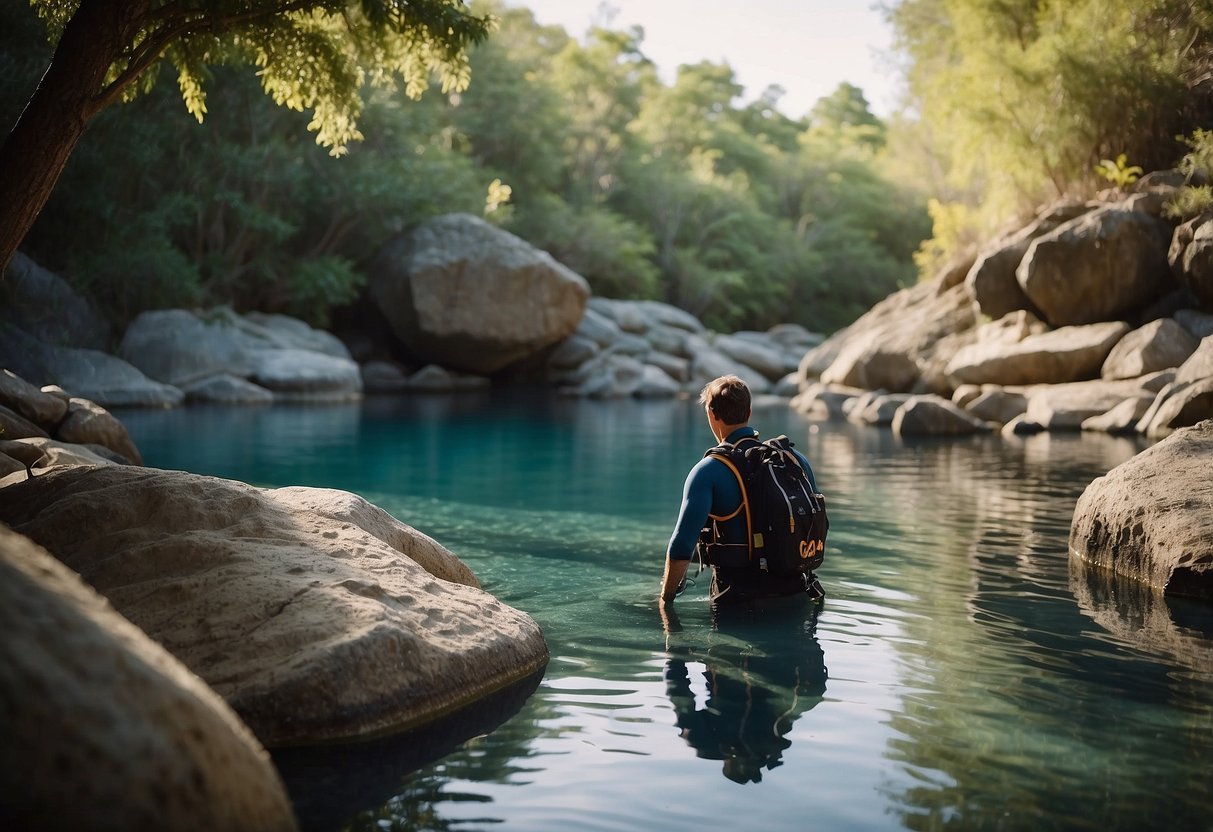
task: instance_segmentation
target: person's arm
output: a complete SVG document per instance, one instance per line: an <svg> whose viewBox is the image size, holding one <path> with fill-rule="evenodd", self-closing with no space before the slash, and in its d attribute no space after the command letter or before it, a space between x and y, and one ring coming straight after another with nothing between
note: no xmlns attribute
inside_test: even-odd
<svg viewBox="0 0 1213 832"><path fill-rule="evenodd" d="M666 563L660 593L660 602L666 602L673 600L686 575L690 561L701 530L707 519L711 508L712 494L709 465L715 461L705 458L690 471L684 485L683 499L678 519L667 549Z"/></svg>
<svg viewBox="0 0 1213 832"><path fill-rule="evenodd" d="M675 560L667 556L664 574L662 582L660 599L663 603L673 601L688 571L690 560Z"/></svg>

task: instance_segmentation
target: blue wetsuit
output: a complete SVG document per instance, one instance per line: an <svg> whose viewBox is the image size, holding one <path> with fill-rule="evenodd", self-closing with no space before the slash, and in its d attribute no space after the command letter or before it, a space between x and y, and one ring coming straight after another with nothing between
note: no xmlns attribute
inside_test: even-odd
<svg viewBox="0 0 1213 832"><path fill-rule="evenodd" d="M705 456L690 472L686 478L679 516L667 548L667 556L672 560L688 560L692 558L701 530L706 524L710 514L722 517L733 513L741 506L741 488L732 471L721 461ZM747 534L744 517L739 514L721 524L722 538L744 544ZM747 425L735 430L726 437L725 442L735 443L747 437L758 437L758 431ZM813 489L817 490L814 475L807 459L798 451L793 449L804 468Z"/></svg>

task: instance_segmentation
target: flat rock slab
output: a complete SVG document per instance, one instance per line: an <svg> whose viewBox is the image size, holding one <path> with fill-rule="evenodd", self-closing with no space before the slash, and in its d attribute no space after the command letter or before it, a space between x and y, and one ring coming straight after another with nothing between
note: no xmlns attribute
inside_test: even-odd
<svg viewBox="0 0 1213 832"><path fill-rule="evenodd" d="M335 490L306 488L260 489L237 482L180 472L123 466L58 468L3 488L0 520L48 549L109 599L116 609L154 638L222 695L266 746L359 738L420 725L525 677L545 666L549 653L537 623L479 589L472 571L442 546L355 495Z"/></svg>
<svg viewBox="0 0 1213 832"><path fill-rule="evenodd" d="M1170 594L1213 598L1213 462L1213 419L1179 431L1098 478L1087 487L1076 505L1069 542L1073 554L1094 565L1105 567Z"/></svg>

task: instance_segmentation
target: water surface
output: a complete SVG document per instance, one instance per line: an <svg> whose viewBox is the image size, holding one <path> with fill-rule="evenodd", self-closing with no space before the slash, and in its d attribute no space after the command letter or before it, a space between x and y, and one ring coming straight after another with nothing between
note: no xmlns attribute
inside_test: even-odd
<svg viewBox="0 0 1213 832"><path fill-rule="evenodd" d="M698 406L690 402L588 402L517 391L438 397L371 399L360 405L128 412L122 416L149 465L220 475L267 486L314 485L355 491L442 542L473 567L487 590L539 620L553 657L532 696L486 706L472 727L414 738L367 753L333 750L327 774L282 762L304 825L308 829L681 830L736 822L755 829L1210 829L1213 749L1213 624L1207 606L1171 602L1070 561L1066 545L1074 501L1089 482L1143 448L1136 440L1090 435L902 440L880 429L808 421L783 406L756 412L754 423L767 436L785 432L812 461L832 514L822 610L795 604L756 615L714 616L706 603L707 574L677 602L675 620L663 622L655 602L666 542L677 512L683 478L712 440Z"/></svg>

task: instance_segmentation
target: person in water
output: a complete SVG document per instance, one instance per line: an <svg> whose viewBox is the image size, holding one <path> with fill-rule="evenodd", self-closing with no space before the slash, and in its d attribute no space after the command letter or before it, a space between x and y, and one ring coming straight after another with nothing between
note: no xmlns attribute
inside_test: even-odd
<svg viewBox="0 0 1213 832"><path fill-rule="evenodd" d="M679 516L668 545L660 595L660 605L670 604L685 585L688 568L700 538L700 532L710 518L716 518L727 542L745 545L748 533L741 513L742 491L736 477L726 464L717 459L706 456L691 469L686 479ZM734 375L726 375L709 382L703 389L700 396L711 432L718 441L733 444L749 439L757 442L758 431L748 425L751 415L751 395L746 383ZM805 592L819 598L820 584L814 579L808 582L800 574L770 574L753 569L713 567L711 598L716 601L727 596L734 599L797 595ZM815 492L815 479L808 461L800 452L793 449Z"/></svg>

